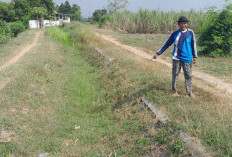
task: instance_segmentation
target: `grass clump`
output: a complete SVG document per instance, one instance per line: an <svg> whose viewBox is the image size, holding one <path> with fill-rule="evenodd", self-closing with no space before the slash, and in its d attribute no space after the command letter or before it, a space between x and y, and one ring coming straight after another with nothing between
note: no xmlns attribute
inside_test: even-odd
<svg viewBox="0 0 232 157"><path fill-rule="evenodd" d="M178 155L184 151L184 142L182 141L178 138L172 146L171 149L173 153Z"/></svg>
<svg viewBox="0 0 232 157"><path fill-rule="evenodd" d="M66 33L61 29L58 27L50 27L47 31L48 34L52 37L66 46L71 46L73 45L73 41L70 39L70 35Z"/></svg>
<svg viewBox="0 0 232 157"><path fill-rule="evenodd" d="M68 25L67 26L66 31L70 33L71 37L72 40L77 43L80 43L87 46L88 45L95 41L96 41L96 36L89 28L82 24L77 22L77 23L72 24ZM69 29L69 27L73 26L72 25L76 25L78 26L73 29Z"/></svg>

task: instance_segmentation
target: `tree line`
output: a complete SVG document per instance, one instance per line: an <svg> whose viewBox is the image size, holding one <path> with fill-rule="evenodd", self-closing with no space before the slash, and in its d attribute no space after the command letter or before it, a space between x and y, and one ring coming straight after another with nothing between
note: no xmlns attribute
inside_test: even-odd
<svg viewBox="0 0 232 157"><path fill-rule="evenodd" d="M55 15L55 9L58 13L69 14L70 16L72 21L73 20L81 20L81 10L79 5L77 4L69 5L71 4L67 1L64 3L59 4L61 5L56 5L53 0L11 0L11 2L4 2L0 1L0 44L2 43L6 43L10 37L15 36L16 36L21 32L28 28L30 19L39 19L43 18L50 19L54 19Z"/></svg>
<svg viewBox="0 0 232 157"><path fill-rule="evenodd" d="M71 6L69 2L70 1L65 1L65 3L61 3L60 6L56 5L55 8L55 10L59 12L59 13L68 14L70 15L71 19L72 20L76 21L80 21L82 19L81 14L81 9L79 5L78 4L74 4Z"/></svg>

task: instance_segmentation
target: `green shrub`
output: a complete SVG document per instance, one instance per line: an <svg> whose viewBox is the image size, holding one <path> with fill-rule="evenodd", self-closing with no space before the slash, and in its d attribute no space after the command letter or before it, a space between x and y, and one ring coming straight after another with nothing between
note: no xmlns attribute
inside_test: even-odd
<svg viewBox="0 0 232 157"><path fill-rule="evenodd" d="M71 22L73 23L68 23L66 24L62 27L54 27L48 28L46 33L47 33L55 39L59 40L59 41L65 45L70 46L74 45L74 43L78 45L78 43L80 43L86 46L87 45L91 43L92 41L96 41L96 35L89 29L83 24L82 24L79 22Z"/></svg>
<svg viewBox="0 0 232 157"><path fill-rule="evenodd" d="M103 9L99 10L95 10L95 12L93 14L93 19L94 21L99 22L100 18L103 16L107 14L107 10L106 9Z"/></svg>
<svg viewBox="0 0 232 157"><path fill-rule="evenodd" d="M15 11L13 7L13 5L0 1L0 20L3 20L8 22L15 21L16 17L16 15Z"/></svg>
<svg viewBox="0 0 232 157"><path fill-rule="evenodd" d="M179 154L183 152L184 150L184 142L179 139L178 138L172 146L171 149L174 154Z"/></svg>
<svg viewBox="0 0 232 157"><path fill-rule="evenodd" d="M19 33L23 32L26 28L25 27L21 21L16 21L18 22L14 22L10 23L10 29L14 36L16 37Z"/></svg>
<svg viewBox="0 0 232 157"><path fill-rule="evenodd" d="M9 27L5 21L0 20L0 44L6 43L12 35L11 31Z"/></svg>
<svg viewBox="0 0 232 157"><path fill-rule="evenodd" d="M216 14L214 17L215 20L211 20L211 22L202 32L199 39L199 45L202 46L203 50L201 52L202 54L213 57L226 56L232 56L232 4L230 4L224 9L220 12L218 16Z"/></svg>
<svg viewBox="0 0 232 157"><path fill-rule="evenodd" d="M64 45L67 46L71 46L73 45L73 41L71 40L70 35L69 33L63 31L61 28L57 27L51 27L47 29L46 32L47 33L53 38L60 42Z"/></svg>
<svg viewBox="0 0 232 157"><path fill-rule="evenodd" d="M70 32L70 30L72 30L76 29L76 28L81 26L82 24L79 22L75 21L75 22L68 23L64 23L63 27L64 25L64 29L66 32Z"/></svg>
<svg viewBox="0 0 232 157"><path fill-rule="evenodd" d="M213 6L211 7L206 8L207 20L204 20L204 21L201 27L200 26L196 33L199 33L200 34L207 30L211 25L212 27L212 25L215 21L217 18L219 14L219 12L216 7Z"/></svg>
<svg viewBox="0 0 232 157"><path fill-rule="evenodd" d="M106 24L107 20L109 22L113 22L113 17L110 15L104 15L100 17L99 22L99 26L101 27Z"/></svg>
<svg viewBox="0 0 232 157"><path fill-rule="evenodd" d="M139 140L138 139L137 144L141 145L145 145L149 143L151 140L150 138L144 138Z"/></svg>
<svg viewBox="0 0 232 157"><path fill-rule="evenodd" d="M79 23L79 26L77 23L77 27L74 29L69 31L70 33L70 35L73 41L75 42L79 42L85 45L87 45L93 41L97 40L96 39L96 38L95 34L92 31L82 24ZM68 25L67 27L69 27Z"/></svg>
<svg viewBox="0 0 232 157"><path fill-rule="evenodd" d="M30 15L26 15L22 17L22 22L26 29L29 27L29 20L31 19Z"/></svg>

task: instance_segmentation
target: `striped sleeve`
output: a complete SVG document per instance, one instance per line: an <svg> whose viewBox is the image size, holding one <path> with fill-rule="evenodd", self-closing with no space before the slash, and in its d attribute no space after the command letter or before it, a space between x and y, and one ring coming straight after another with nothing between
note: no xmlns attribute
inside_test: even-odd
<svg viewBox="0 0 232 157"><path fill-rule="evenodd" d="M197 58L198 57L197 54L197 49L195 36L194 32L191 30L193 35L191 43L192 51L193 58Z"/></svg>
<svg viewBox="0 0 232 157"><path fill-rule="evenodd" d="M177 31L173 32L167 41L162 48L158 51L157 52L156 54L159 55L161 55L166 49L172 45L174 41L174 37L176 33L176 32Z"/></svg>

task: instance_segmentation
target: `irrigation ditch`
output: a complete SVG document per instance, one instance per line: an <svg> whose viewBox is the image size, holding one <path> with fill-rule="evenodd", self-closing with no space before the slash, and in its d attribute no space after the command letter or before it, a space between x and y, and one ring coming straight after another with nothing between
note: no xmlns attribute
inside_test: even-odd
<svg viewBox="0 0 232 157"><path fill-rule="evenodd" d="M179 130L176 132L179 138L184 142L186 147L190 149L191 153L194 157L211 157L205 151L205 150L198 140L192 137L185 132L181 130ZM157 108L157 105L156 105L144 97L141 98L142 103L150 109L154 114L158 120L158 121L156 125L162 126L161 127L168 122L171 121L165 114L165 113L161 111L161 110ZM167 129L171 129L173 128L169 128Z"/></svg>
<svg viewBox="0 0 232 157"><path fill-rule="evenodd" d="M189 149L192 156L197 157L211 157L211 155L207 153L203 146L200 144L199 140L193 137L192 137L187 133L182 130L176 130L175 133L182 142L184 142L185 148L187 148ZM170 127L164 127L166 124L172 122L172 120L167 117L164 112L159 109L156 104L149 100L144 96L142 96L140 102L141 100L141 105L143 105L151 111L157 119L158 120L156 124L155 125L157 129L163 128L172 130L172 128ZM103 52L104 51L98 48L94 48L94 50L98 55L98 60L100 56L102 58L100 59L107 68L109 70L110 65L112 64L115 59L110 57ZM150 155L146 155L149 157L150 157Z"/></svg>
<svg viewBox="0 0 232 157"><path fill-rule="evenodd" d="M111 58L104 53L103 51L98 48L95 48L95 50L99 55L103 57L105 61L107 61L108 64L112 63L114 60L114 58Z"/></svg>

